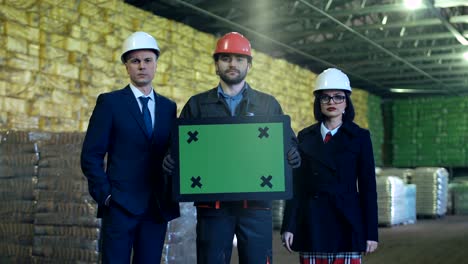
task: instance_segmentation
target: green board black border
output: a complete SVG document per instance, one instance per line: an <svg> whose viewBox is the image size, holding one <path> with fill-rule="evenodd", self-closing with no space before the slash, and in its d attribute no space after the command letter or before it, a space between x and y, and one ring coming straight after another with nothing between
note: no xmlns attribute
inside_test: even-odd
<svg viewBox="0 0 468 264"><path fill-rule="evenodd" d="M290 117L286 115L279 116L258 116L236 117L209 118L197 119L177 119L173 128L171 154L177 165L180 164L180 149L179 142L181 136L185 141L188 135L179 135L179 126L207 125L226 125L235 126L245 124L259 124L259 128L262 124L269 123L274 123L282 126L283 137L278 144L283 144L283 155L281 160L275 160L271 162L279 162L283 163L284 170L283 174L276 177L284 178L284 191L241 192L205 193L187 194L189 193L181 193L180 188L180 167L176 166L173 176L172 183L172 191L174 199L181 202L198 201L225 201L248 200L271 200L290 199L292 196L292 169L287 162L287 153L290 147L291 136L292 130L290 126ZM230 177L225 174L229 172L222 172L223 176ZM227 154L232 155L232 153Z"/></svg>

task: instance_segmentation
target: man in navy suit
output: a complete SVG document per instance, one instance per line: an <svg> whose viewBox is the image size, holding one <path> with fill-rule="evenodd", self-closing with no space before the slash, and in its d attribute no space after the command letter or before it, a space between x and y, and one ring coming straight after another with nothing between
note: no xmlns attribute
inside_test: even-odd
<svg viewBox="0 0 468 264"><path fill-rule="evenodd" d="M102 217L102 263L129 263L133 252L133 263L160 263L168 221L179 216L179 205L170 200L170 179L163 176L162 161L168 149L171 128L176 116L176 104L167 98L156 93L151 85L156 72L160 50L156 41L152 36L144 32L135 32L125 40L121 57L130 79L130 84L119 90L99 95L89 123L81 154L81 168L88 181L89 192L98 205L98 217Z"/></svg>

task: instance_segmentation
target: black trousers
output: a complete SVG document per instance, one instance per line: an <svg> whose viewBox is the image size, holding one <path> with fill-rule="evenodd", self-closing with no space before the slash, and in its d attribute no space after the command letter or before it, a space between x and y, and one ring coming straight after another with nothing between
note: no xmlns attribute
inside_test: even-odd
<svg viewBox="0 0 468 264"><path fill-rule="evenodd" d="M197 236L197 264L229 264L232 252L234 235L237 235L237 242L239 261L240 264L272 264L272 214L271 210L250 209L238 208L223 208L219 209L209 208L197 208L197 226L196 230Z"/></svg>

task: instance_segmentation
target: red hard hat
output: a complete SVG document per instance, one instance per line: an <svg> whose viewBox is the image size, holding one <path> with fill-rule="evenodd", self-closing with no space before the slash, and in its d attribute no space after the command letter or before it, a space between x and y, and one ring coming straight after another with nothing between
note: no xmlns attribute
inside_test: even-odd
<svg viewBox="0 0 468 264"><path fill-rule="evenodd" d="M251 46L249 40L241 34L237 32L231 32L226 34L218 40L216 48L214 54L225 53L238 54L247 56L252 57L251 52Z"/></svg>

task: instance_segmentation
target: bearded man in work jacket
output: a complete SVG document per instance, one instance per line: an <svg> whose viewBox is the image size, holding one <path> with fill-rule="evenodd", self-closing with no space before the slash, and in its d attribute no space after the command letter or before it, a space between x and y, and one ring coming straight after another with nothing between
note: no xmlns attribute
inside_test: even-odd
<svg viewBox="0 0 468 264"><path fill-rule="evenodd" d="M250 264L272 263L272 222L271 201L246 200L223 202L218 201L206 202L196 202L197 214L197 264L211 264L230 263L233 236L237 236L239 263ZM249 40L237 32L232 32L225 35L218 40L216 49L213 55L217 74L220 78L219 86L191 97L182 110L180 117L186 119L216 117L254 116L267 116L284 115L281 106L273 96L252 89L244 79L252 66L251 46ZM301 162L300 156L296 148L297 142L295 135L291 129L290 146L288 153L288 163L294 168L299 167ZM163 163L163 167L168 173L172 173L175 163L168 154Z"/></svg>

